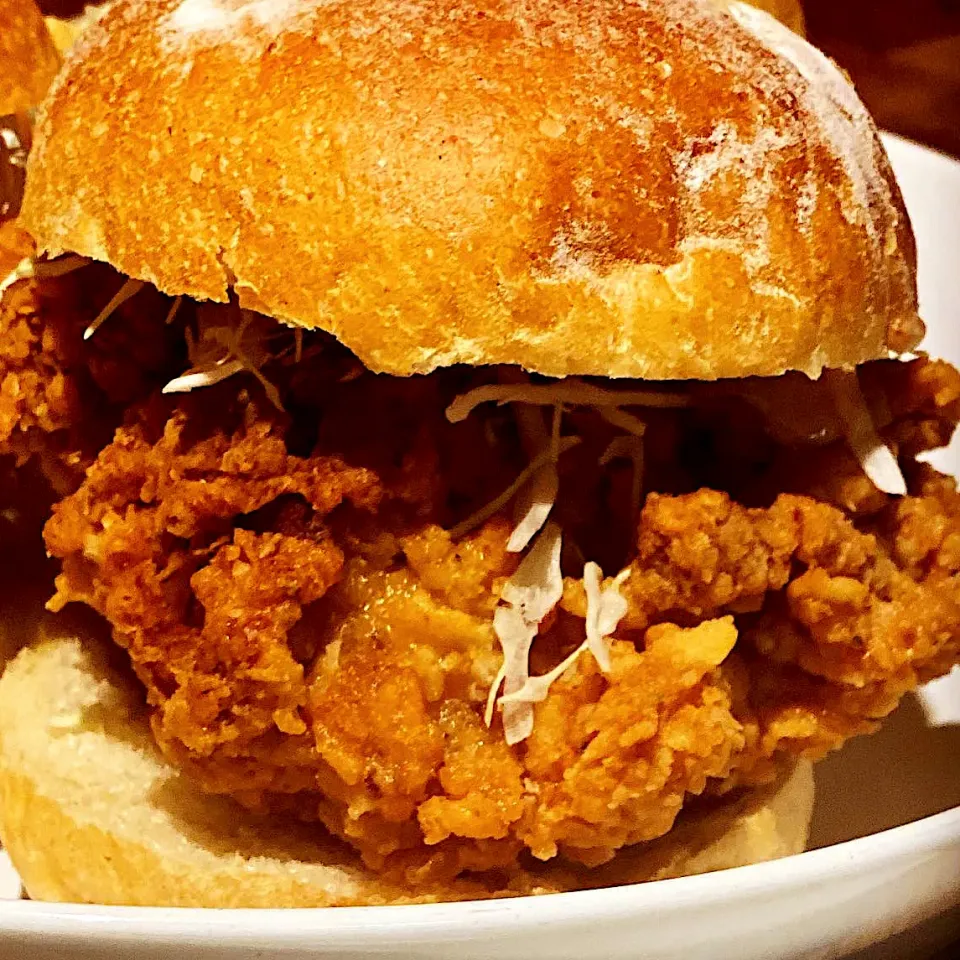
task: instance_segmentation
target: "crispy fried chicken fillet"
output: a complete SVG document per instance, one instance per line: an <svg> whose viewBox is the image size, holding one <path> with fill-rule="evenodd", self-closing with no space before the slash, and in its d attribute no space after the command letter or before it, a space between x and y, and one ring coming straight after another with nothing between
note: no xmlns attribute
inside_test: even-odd
<svg viewBox="0 0 960 960"><path fill-rule="evenodd" d="M46 531L48 549L64 561L54 607L81 600L105 615L148 691L156 737L165 754L213 792L230 794L253 809L289 812L322 823L358 848L369 865L413 883L509 866L525 855L600 864L622 847L664 835L689 799L769 782L796 756L816 758L874 727L917 684L947 671L960 657L960 500L952 482L910 458L950 434L960 415L960 374L945 364L922 360L863 371L891 415L884 434L901 447L911 495L888 498L869 484L842 439L802 449L775 443L759 427L750 438L763 471L745 455L727 471L725 490L698 487L697 466L678 477L681 448L694 437L702 448L723 435L715 408L667 415L650 429L665 466L650 463L650 484L693 491L650 493L625 556L627 612L614 633L610 672L583 656L536 707L533 733L520 747L507 747L497 721L487 730L482 708L500 661L491 621L501 586L518 562L505 548L512 524L500 515L456 543L437 521L449 523L449 503L481 499L516 468L515 437L487 449L486 460L505 462L468 495L458 488L470 473L462 452L487 434L510 434L502 418L448 425L439 415L451 375L404 382L365 375L327 391L314 448L297 456L294 423L254 393L225 383L218 394L150 405L102 452L79 491L58 505ZM535 672L545 672L581 642L586 608L582 582L568 576L563 602L533 644ZM562 474L560 504L603 481L583 460ZM587 526L628 517L590 498L577 504ZM783 464L801 457L809 466L796 488L780 494ZM398 410L386 433L371 431L377 411Z"/></svg>
<svg viewBox="0 0 960 960"><path fill-rule="evenodd" d="M39 297L36 285L25 278L11 283L0 299L0 342L2 346L2 379L0 383L0 451L14 455L17 461L24 462L37 450L39 437L68 428L76 421L77 402L73 385L63 373L58 349L55 325L44 331L40 315ZM0 274L7 278L25 260L33 256L33 245L26 233L10 221L0 224ZM70 451L66 455L68 469L81 456Z"/></svg>
<svg viewBox="0 0 960 960"><path fill-rule="evenodd" d="M20 466L35 458L54 491L62 495L75 489L96 454L110 438L128 404L143 399L159 386L183 354L182 332L163 329L164 298L148 290L134 309L120 307L129 323L111 330L99 341L84 342L83 333L122 281L116 279L111 270L96 269L60 276L25 276L12 280L0 296L0 456L9 456ZM9 277L35 254L33 242L15 220L0 224L0 278Z"/></svg>

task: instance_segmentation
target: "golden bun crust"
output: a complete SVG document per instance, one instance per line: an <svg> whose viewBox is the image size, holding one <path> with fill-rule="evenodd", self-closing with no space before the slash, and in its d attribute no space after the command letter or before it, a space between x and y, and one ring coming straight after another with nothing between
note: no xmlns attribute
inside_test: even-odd
<svg viewBox="0 0 960 960"><path fill-rule="evenodd" d="M705 872L796 853L804 848L811 814L813 785L809 764L804 763L783 782L698 818L687 818L665 839L619 855L612 863L592 873L548 867L541 871L516 873L505 890L469 880L413 891L393 886L361 866L353 852L302 825L256 819L224 799L201 794L161 758L152 740L139 693L106 664L107 646L69 619L46 617L39 628L37 642L20 653L0 679L0 836L32 899L151 906L239 907L296 907L420 902L543 893Z"/></svg>
<svg viewBox="0 0 960 960"><path fill-rule="evenodd" d="M372 370L404 375L452 364L515 364L544 374L703 379L849 366L915 345L923 329L916 316L915 253L908 219L873 123L838 68L771 16L743 3L697 0L625 3L621 0L431 0L257 0L221 5L199 0L121 0L80 42L45 106L29 171L24 217L42 250L90 255L171 293L224 302L232 288L243 306L339 337Z"/></svg>
<svg viewBox="0 0 960 960"><path fill-rule="evenodd" d="M33 108L39 103L60 66L60 58L40 11L32 0L0 0L0 104L0 115L20 112Z"/></svg>

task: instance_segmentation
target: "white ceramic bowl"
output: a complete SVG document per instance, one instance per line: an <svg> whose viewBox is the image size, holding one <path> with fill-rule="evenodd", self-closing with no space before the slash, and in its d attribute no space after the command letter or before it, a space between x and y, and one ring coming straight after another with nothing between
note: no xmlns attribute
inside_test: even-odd
<svg viewBox="0 0 960 960"><path fill-rule="evenodd" d="M960 903L960 671L912 697L880 735L860 740L822 765L813 839L821 847L791 859L709 875L615 889L517 900L425 906L304 911L205 911L49 905L12 900L0 903L0 957L21 960L93 960L134 956L148 960L250 960L254 958L365 957L524 960L754 960L840 957L907 929ZM892 138L887 141L919 237L923 312L930 326L929 351L960 361L960 164L904 141ZM875 955L906 960L920 944L916 933ZM942 467L960 473L960 446L936 456ZM8 867L8 888L15 893L18 882Z"/></svg>

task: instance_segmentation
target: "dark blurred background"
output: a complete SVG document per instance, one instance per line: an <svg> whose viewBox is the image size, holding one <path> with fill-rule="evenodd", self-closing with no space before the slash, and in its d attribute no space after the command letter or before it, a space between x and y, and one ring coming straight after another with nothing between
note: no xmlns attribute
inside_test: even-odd
<svg viewBox="0 0 960 960"><path fill-rule="evenodd" d="M852 76L861 94L881 126L960 157L960 0L803 0L809 38L839 62Z"/></svg>

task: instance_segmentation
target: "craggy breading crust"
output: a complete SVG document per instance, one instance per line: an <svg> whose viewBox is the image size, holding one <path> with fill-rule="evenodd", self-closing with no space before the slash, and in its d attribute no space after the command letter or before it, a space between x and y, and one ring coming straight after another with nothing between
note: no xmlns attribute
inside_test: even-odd
<svg viewBox="0 0 960 960"><path fill-rule="evenodd" d="M10 285L0 296L0 453L12 454L21 465L34 454L42 454L53 472L53 463L76 483L82 474L83 456L70 436L80 419L80 403L75 381L63 371L67 361L63 350L64 329L76 328L76 320L71 320L72 306L67 299L61 300L61 307L52 311L53 322L44 323L38 280L22 279ZM36 251L28 235L13 222L0 224L0 279L5 278ZM56 485L69 490L70 478ZM59 434L60 443L50 440L50 434ZM54 451L54 456L48 459L46 453Z"/></svg>
<svg viewBox="0 0 960 960"><path fill-rule="evenodd" d="M108 443L127 406L143 400L181 365L184 351L182 327L165 329L159 319L167 310L167 300L150 289L142 290L136 300L121 308L114 321L95 338L85 343L82 332L123 282L111 269L94 267L61 276L26 277L9 284L0 294L0 456L11 455L19 466L35 457L54 491L62 495L75 489L99 450ZM17 266L35 255L34 243L15 221L0 224L0 281L10 276Z"/></svg>
<svg viewBox="0 0 960 960"><path fill-rule="evenodd" d="M210 791L231 794L250 807L317 819L356 847L369 865L410 884L510 866L528 855L600 864L622 846L664 835L690 797L768 782L796 755L817 757L876 724L916 684L946 671L960 657L960 500L952 482L910 459L929 439L948 436L960 415L960 375L948 365L920 361L863 370L864 389L888 410L884 434L903 450L911 496L862 495L858 466L838 439L798 450L775 444L760 475L746 455L728 469L730 494L700 486L695 462L645 499L624 592L630 609L615 634L609 675L585 655L537 707L533 735L517 748L506 747L498 722L485 729L482 704L501 660L490 620L500 587L517 562L505 549L510 523L498 516L456 544L437 522L448 508L457 472L489 426L482 416L452 427L438 415L451 388L439 376L407 381L293 368L323 399L311 415L320 425L309 440L242 380L143 408L102 452L79 491L58 505L45 533L49 550L64 561L55 604L83 600L105 615L147 688L159 746ZM543 672L582 641L584 602L580 581L568 577L562 606L544 623L533 650L533 672ZM561 502L590 487L586 466L574 462L561 484ZM808 490L780 486L784 465L799 457L808 467L793 477ZM503 483L495 470L471 495L481 499ZM504 476L523 460L507 443Z"/></svg>

